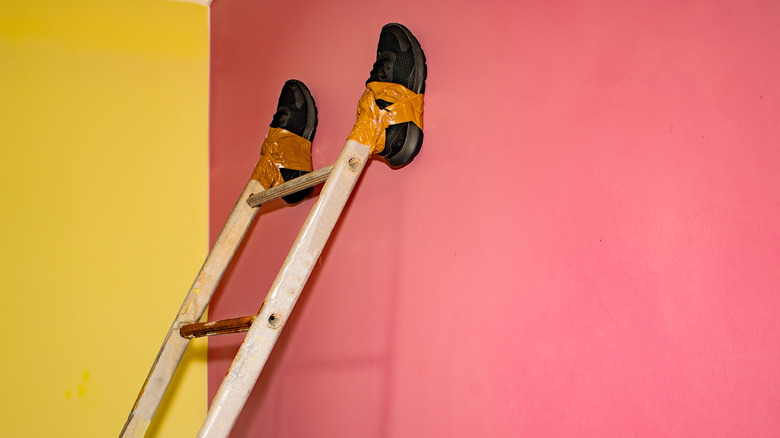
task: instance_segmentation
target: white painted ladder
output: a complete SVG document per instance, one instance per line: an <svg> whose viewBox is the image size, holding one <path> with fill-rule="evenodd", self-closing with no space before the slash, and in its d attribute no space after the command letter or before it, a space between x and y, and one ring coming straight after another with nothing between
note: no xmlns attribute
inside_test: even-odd
<svg viewBox="0 0 780 438"><path fill-rule="evenodd" d="M166 337L119 438L143 437L170 383L191 338L199 336L249 331L212 403L198 437L227 437L232 429L317 261L371 153L371 147L348 139L338 159L333 165L305 175L267 190L254 180L248 182L188 293ZM218 284L261 204L324 182L325 184L268 294L257 316L198 324Z"/></svg>

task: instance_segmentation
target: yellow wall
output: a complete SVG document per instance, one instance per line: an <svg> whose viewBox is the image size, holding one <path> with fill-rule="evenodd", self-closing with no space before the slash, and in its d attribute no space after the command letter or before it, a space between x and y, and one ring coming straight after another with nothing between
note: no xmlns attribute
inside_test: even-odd
<svg viewBox="0 0 780 438"><path fill-rule="evenodd" d="M2 323L0 434L10 437L101 437L118 435L165 334L207 251L208 8L199 5L161 0L1 0L0 5L0 282L0 312ZM206 412L205 343L191 346L173 397L164 406L153 427L153 437L194 436Z"/></svg>

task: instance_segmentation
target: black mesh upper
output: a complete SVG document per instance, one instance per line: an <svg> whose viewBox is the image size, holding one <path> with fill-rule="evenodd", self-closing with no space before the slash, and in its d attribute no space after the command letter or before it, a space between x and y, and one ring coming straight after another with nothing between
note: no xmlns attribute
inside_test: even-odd
<svg viewBox="0 0 780 438"><path fill-rule="evenodd" d="M298 135L303 136L308 117L307 113L308 109L304 97L303 92L297 84L288 82L283 86L278 103L277 110L269 127L285 129Z"/></svg>
<svg viewBox="0 0 780 438"><path fill-rule="evenodd" d="M411 89L413 86L414 55L410 42L404 33L399 29L392 27L384 27L380 35L377 51L377 59L370 73L370 76L366 83L375 82L390 82L399 84Z"/></svg>

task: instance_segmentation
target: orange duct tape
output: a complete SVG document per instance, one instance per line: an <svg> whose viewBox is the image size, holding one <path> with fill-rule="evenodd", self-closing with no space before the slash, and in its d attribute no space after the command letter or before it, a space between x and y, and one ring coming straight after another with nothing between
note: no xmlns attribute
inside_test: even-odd
<svg viewBox="0 0 780 438"><path fill-rule="evenodd" d="M312 172L311 149L311 142L289 131L279 128L270 128L261 148L261 156L252 173L251 179L258 181L266 190L284 182L278 168L282 168Z"/></svg>
<svg viewBox="0 0 780 438"><path fill-rule="evenodd" d="M366 90L358 102L357 119L352 131L349 135L348 139L370 146L372 155L383 151L385 143L385 129L391 125L408 122L414 122L422 131L423 127L423 94L417 94L399 84L382 82L372 82L367 85ZM377 99L393 103L382 110L376 103Z"/></svg>

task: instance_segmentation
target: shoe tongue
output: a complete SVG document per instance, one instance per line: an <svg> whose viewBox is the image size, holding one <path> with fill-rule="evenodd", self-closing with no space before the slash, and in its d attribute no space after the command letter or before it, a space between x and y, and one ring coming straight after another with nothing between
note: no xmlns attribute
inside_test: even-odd
<svg viewBox="0 0 780 438"><path fill-rule="evenodd" d="M278 103L277 110L270 125L273 128L278 128L285 129L298 135L302 136L305 130L307 119L305 100L301 90L291 86L285 85L282 90Z"/></svg>
<svg viewBox="0 0 780 438"><path fill-rule="evenodd" d="M287 107L294 111L294 110L299 108L304 104L304 99L301 90L296 87L291 86L286 84L282 89L279 99L278 103L278 107Z"/></svg>
<svg viewBox="0 0 780 438"><path fill-rule="evenodd" d="M389 29L383 29L380 35L377 51L377 60L366 83L375 82L391 82L399 84L411 89L412 87L412 74L414 67L414 56L409 42L404 38L399 38L394 27ZM389 64L391 67L391 78L379 78L379 71Z"/></svg>

